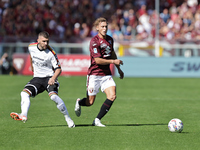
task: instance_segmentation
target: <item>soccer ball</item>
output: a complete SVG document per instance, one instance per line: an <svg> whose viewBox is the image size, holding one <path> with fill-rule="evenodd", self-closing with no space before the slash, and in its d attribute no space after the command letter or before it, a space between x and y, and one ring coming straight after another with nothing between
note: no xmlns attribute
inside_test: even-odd
<svg viewBox="0 0 200 150"><path fill-rule="evenodd" d="M168 127L169 131L174 132L180 132L178 133L182 132L183 128L183 124L181 120L176 118L173 118L175 119L170 120L168 124Z"/></svg>

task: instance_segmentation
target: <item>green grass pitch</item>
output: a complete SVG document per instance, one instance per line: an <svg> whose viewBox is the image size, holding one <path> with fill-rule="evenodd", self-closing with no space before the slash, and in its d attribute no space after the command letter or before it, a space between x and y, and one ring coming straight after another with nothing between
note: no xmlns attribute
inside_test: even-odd
<svg viewBox="0 0 200 150"><path fill-rule="evenodd" d="M102 104L106 98L104 93L99 92L93 106L89 107L82 107L82 116L76 117L74 110L75 101L78 97L83 98L86 93L86 77L59 77L60 86L59 95L64 101L71 117L75 121L76 127L72 129L68 128L63 116L56 107L53 101L50 100L47 93L45 92L31 99L31 104L28 116L28 121L25 123L13 120L10 116L10 112L20 112L20 93L24 86L32 77L30 76L6 76L0 75L0 149L3 150L67 150L170 150L168 149L198 150L200 146L199 138L200 136L200 121L199 117L200 113L200 78L125 78L121 80L115 76L114 79L117 85L117 98L109 112L101 121L107 126L103 128L91 126L93 120L96 116ZM167 124L173 118L180 118L183 122L184 128L182 133L171 133L168 129Z"/></svg>

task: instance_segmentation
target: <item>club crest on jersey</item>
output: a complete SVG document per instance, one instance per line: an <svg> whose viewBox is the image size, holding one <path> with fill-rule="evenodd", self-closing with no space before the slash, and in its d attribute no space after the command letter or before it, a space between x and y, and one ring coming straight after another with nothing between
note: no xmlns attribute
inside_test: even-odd
<svg viewBox="0 0 200 150"><path fill-rule="evenodd" d="M93 93L94 89L91 87L89 87L88 90L90 93Z"/></svg>
<svg viewBox="0 0 200 150"><path fill-rule="evenodd" d="M97 48L93 48L94 53L97 53Z"/></svg>
<svg viewBox="0 0 200 150"><path fill-rule="evenodd" d="M106 43L102 43L100 46L100 48L104 48L108 45Z"/></svg>

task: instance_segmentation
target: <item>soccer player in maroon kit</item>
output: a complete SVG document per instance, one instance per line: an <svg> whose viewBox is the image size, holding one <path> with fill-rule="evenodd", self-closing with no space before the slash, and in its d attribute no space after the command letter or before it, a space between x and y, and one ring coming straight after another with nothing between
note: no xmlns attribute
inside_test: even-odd
<svg viewBox="0 0 200 150"><path fill-rule="evenodd" d="M101 88L101 91L105 93L107 97L100 110L92 125L101 127L105 127L106 126L102 124L100 120L104 117L109 110L113 103L116 98L116 85L112 77L110 68L110 64L114 64L118 70L118 72L120 75L120 79L123 79L124 75L123 71L120 69L120 65L123 65L123 61L122 61L118 59L117 58L116 54L113 48L113 38L107 35L108 24L106 19L104 18L98 18L94 23L94 25L99 33L96 36L91 39L90 44L90 50L91 64L88 70L87 81L87 97L80 99L78 98L76 101L75 108L75 112L78 117L81 115L81 106L89 106L93 105L94 102L97 94L99 92L99 88Z"/></svg>

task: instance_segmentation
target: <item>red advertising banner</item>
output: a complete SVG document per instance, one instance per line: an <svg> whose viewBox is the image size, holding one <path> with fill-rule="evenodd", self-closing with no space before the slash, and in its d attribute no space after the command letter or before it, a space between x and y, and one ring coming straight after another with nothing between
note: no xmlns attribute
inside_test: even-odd
<svg viewBox="0 0 200 150"><path fill-rule="evenodd" d="M31 75L33 74L31 70L30 59L30 55L28 54L15 53L14 55L13 53L13 66L16 70L18 74L24 74L25 71L26 75Z"/></svg>
<svg viewBox="0 0 200 150"><path fill-rule="evenodd" d="M89 66L90 66L90 56L88 55L67 55L57 54L58 58L61 64L62 71L61 75L70 75L79 76L77 75L83 76L87 75L87 71ZM18 74L27 75L33 75L33 72L31 71L30 56L29 54L21 54L15 53L17 54L13 54L13 65L16 70L17 70ZM111 70L113 73L114 69L114 65L111 65Z"/></svg>
<svg viewBox="0 0 200 150"><path fill-rule="evenodd" d="M87 75L87 71L89 66L90 66L90 56L88 55L63 55L59 54L61 55L57 55L60 62L61 63L62 73L61 75Z"/></svg>

